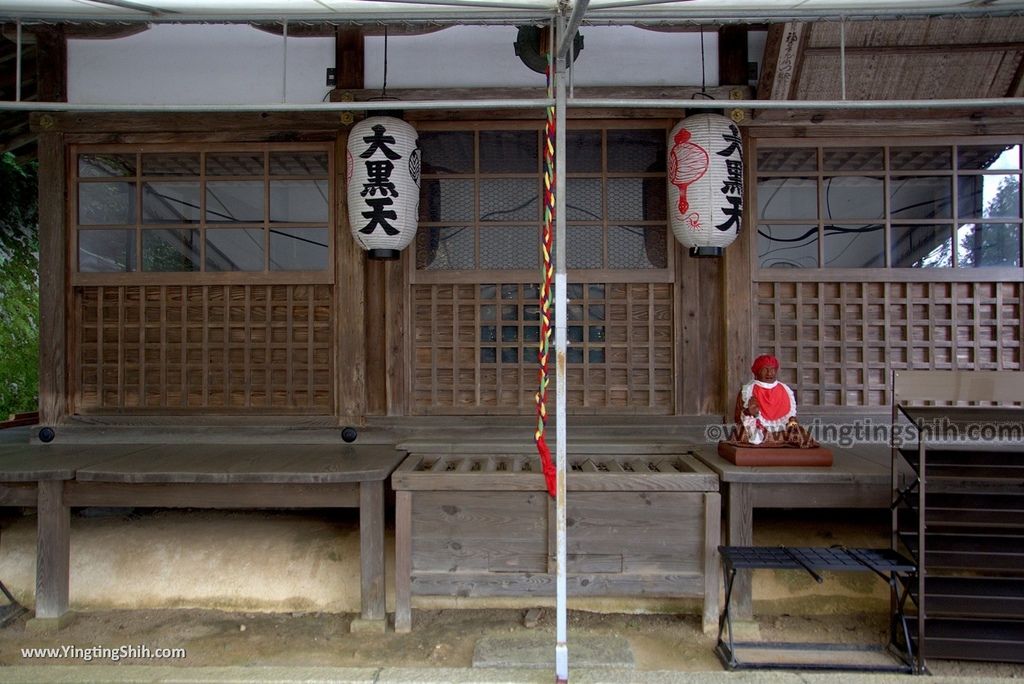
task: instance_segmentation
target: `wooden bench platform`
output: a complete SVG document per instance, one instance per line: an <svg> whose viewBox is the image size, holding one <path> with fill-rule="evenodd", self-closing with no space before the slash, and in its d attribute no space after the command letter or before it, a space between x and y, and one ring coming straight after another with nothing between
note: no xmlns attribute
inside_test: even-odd
<svg viewBox="0 0 1024 684"><path fill-rule="evenodd" d="M385 624L384 523L384 482L405 455L388 445L263 444L259 445L192 444L184 445L113 444L109 445L0 445L0 505L37 506L38 514L36 618L60 621L69 606L70 508L76 506L102 506L228 508L359 508L360 516L361 617L364 622Z"/></svg>

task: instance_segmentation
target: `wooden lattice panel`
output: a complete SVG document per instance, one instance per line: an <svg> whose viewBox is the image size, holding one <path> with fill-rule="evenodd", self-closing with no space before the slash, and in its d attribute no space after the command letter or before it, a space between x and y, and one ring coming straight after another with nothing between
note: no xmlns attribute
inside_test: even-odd
<svg viewBox="0 0 1024 684"><path fill-rule="evenodd" d="M417 413L527 413L533 410L538 379L537 346L540 321L536 284L500 284L418 285L412 286L413 346L413 411ZM663 414L673 410L674 365L673 360L673 292L671 283L590 283L569 285L568 300L567 405L578 410L611 410ZM549 361L552 379L549 388L549 402L554 402L554 350Z"/></svg>
<svg viewBox="0 0 1024 684"><path fill-rule="evenodd" d="M173 286L90 286L76 289L76 411L83 413L134 410L191 410L291 412L324 414L333 412L333 367L334 327L332 286L325 285L217 285Z"/></svg>
<svg viewBox="0 0 1024 684"><path fill-rule="evenodd" d="M772 353L781 360L780 379L792 385L802 406L888 406L891 402L889 380L892 370L1021 370L1022 284L1011 282L759 282L756 286L757 353Z"/></svg>

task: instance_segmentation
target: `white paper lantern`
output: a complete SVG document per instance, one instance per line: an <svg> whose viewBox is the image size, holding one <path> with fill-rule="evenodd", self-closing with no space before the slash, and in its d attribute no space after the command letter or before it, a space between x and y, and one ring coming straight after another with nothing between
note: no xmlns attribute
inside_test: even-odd
<svg viewBox="0 0 1024 684"><path fill-rule="evenodd" d="M394 259L414 238L417 225L420 181L420 151L417 145L418 135L414 127L401 119L384 116L366 118L354 126L349 135L347 147L347 171L349 223L353 237L366 250L371 258Z"/></svg>
<svg viewBox="0 0 1024 684"><path fill-rule="evenodd" d="M743 155L739 129L730 119L718 114L699 114L685 118L671 130L668 142L668 200L670 224L676 238L696 256L720 256L724 247L732 243L741 227L743 192Z"/></svg>

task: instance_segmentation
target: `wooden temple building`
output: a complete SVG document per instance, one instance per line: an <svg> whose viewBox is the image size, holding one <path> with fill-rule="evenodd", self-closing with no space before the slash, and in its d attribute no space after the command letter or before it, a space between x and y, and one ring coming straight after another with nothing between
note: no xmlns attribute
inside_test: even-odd
<svg viewBox="0 0 1024 684"><path fill-rule="evenodd" d="M41 318L39 428L52 428L55 446L74 454L109 442L140 447L88 458L26 492L35 470L21 463L16 502L36 501L56 527L52 544L67 545L67 507L120 502L143 506L203 506L202 483L253 487L221 494L225 506L301 505L304 488L333 482L346 505L375 507L369 534L381 535L383 485L401 458L363 463L367 450L407 445L426 468L479 469L452 456L470 448L519 470L531 455L536 406L545 108L510 106L508 101L545 97L544 77L515 56L516 26L537 25L543 2L508 9L365 17L351 1L334 22L321 11L281 18L186 5L176 17L144 5L16 2L0 9L0 149L38 160ZM584 14L566 120L567 327L566 388L569 431L601 464L599 442L680 464L731 408L756 354L774 354L805 415L839 423L890 414L893 371L1020 371L1024 321L1021 181L1024 174L1024 4L947 2L926 11L909 2L889 10L828 11L828 3L749 3L719 12L711 1L640 6L631 18L595 0ZM741 231L719 259L691 258L669 230L666 185L668 133L686 112L657 105L658 100L715 99L742 135L745 191ZM370 112L344 105L386 98L419 133L422 168L417 236L395 261L371 260L350 233L346 149L351 126ZM745 492L736 507L887 506L891 493L887 446L843 459L847 469L812 497L792 483L767 497ZM711 530L730 506L727 477L694 459L695 488L683 496L696 529ZM256 443L269 455L274 445L331 444L354 451L359 473L339 476L326 455L269 466L239 447ZM426 595L465 590L431 575L416 554L398 558L400 576L424 582ZM398 501L399 522L422 501L441 501L436 477L424 493L405 480ZM381 620L383 577L363 577L363 618ZM693 572L717 577L709 535L693 545ZM227 39L244 31L263 50L240 60ZM600 551L580 560L579 573L627 562ZM535 573L549 567L543 543L518 557ZM495 101L495 106L401 107L431 101ZM47 609L55 617L68 607L66 578ZM378 536L363 539L362 553L379 559ZM344 426L359 431L352 445L338 438ZM214 30L231 31L216 55ZM486 454L489 440L506 440L499 454ZM689 595L709 595L694 579ZM586 72L588 57L607 67ZM210 444L242 449L224 455ZM626 591L650 589L638 579Z"/></svg>

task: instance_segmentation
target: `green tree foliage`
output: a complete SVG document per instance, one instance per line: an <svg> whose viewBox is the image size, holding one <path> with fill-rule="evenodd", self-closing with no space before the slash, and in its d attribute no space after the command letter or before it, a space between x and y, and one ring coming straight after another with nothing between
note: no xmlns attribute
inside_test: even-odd
<svg viewBox="0 0 1024 684"><path fill-rule="evenodd" d="M34 411L38 404L38 357L39 335L37 177L35 161L21 166L9 152L0 155L0 421L13 412Z"/></svg>

